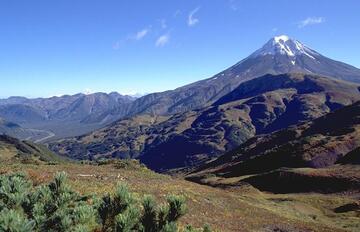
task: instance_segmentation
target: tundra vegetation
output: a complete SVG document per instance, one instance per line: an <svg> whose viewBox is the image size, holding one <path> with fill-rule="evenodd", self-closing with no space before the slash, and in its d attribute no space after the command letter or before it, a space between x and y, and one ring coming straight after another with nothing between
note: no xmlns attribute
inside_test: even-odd
<svg viewBox="0 0 360 232"><path fill-rule="evenodd" d="M132 231L155 232L169 232L182 231L186 232L201 231L207 232L211 229L206 225L202 230L194 229L190 224L180 229L177 223L178 219L186 213L185 197L173 195L167 196L165 203L158 204L153 196L147 195L139 199L135 197L126 184L118 184L114 192L100 197L96 195L86 195L78 193L67 183L67 176L65 172L58 172L50 183L34 186L30 180L23 174L18 173L3 175L0 176L0 231L17 232L40 231L72 231L76 232L91 231L104 231L128 232Z"/></svg>

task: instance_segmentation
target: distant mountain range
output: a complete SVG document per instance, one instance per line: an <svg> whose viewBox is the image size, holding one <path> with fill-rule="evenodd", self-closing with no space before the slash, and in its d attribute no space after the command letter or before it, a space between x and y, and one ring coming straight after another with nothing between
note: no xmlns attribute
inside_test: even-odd
<svg viewBox="0 0 360 232"><path fill-rule="evenodd" d="M40 130L46 137L50 133L54 133L54 138L59 138L83 134L106 125L114 120L118 119L118 116L108 115L100 121L92 121L90 117L95 117L95 115L101 115L110 109L121 106L125 107L132 102L135 98L128 96L123 96L115 92L108 94L104 93L65 95L60 97L42 98L30 99L22 97L12 97L0 100L0 117L6 120L19 125L24 128L30 128L33 130ZM39 137L30 137L35 141ZM25 136L16 136L23 139ZM16 135L17 133L12 134Z"/></svg>

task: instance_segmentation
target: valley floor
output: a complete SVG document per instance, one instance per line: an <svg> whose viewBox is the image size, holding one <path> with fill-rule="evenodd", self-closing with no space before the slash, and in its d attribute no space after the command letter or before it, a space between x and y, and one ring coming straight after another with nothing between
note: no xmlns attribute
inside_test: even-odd
<svg viewBox="0 0 360 232"><path fill-rule="evenodd" d="M36 135L38 136L31 136L26 138L25 140L34 141L36 143L40 143L55 136L55 133L54 133L50 131L34 129L27 129L27 130L32 132L41 134L42 132L42 136Z"/></svg>
<svg viewBox="0 0 360 232"><path fill-rule="evenodd" d="M188 212L181 220L182 225L189 223L200 228L206 222L217 231L322 231L360 231L360 211L340 211L335 209L357 201L349 196L317 194L313 193L305 194L274 194L261 192L249 185L245 185L229 189L215 188L198 184L178 178L157 174L145 168L135 168L117 167L112 164L98 166L81 164L62 164L54 165L38 164L4 164L0 165L0 174L12 172L25 172L36 185L49 181L56 172L63 171L68 172L70 183L77 191L87 194L102 194L112 191L117 182L126 182L132 191L139 196L146 194L152 194L162 201L167 194L177 194L185 196L187 200Z"/></svg>

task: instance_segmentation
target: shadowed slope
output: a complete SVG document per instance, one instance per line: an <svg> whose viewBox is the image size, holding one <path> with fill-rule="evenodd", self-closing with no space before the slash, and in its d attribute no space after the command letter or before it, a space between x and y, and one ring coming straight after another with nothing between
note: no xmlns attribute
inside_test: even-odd
<svg viewBox="0 0 360 232"><path fill-rule="evenodd" d="M209 107L197 110L165 117L156 117L149 115L137 116L118 121L107 127L84 136L64 140L51 144L52 149L64 155L80 159L95 159L103 157L138 157L150 167L156 170L163 170L196 165L210 158L215 157L238 146L254 135L277 130L305 121L314 119L345 105L350 104L360 99L360 93L357 85L324 77L304 74L286 74L282 75L268 75L246 82L242 84L222 100Z"/></svg>
<svg viewBox="0 0 360 232"><path fill-rule="evenodd" d="M206 179L208 175L215 175L220 178L231 178L257 174L255 176L244 180L261 189L277 191L299 191L300 187L304 192L306 187L313 190L317 187L323 191L338 191L337 189L355 188L359 190L360 186L360 179L356 166L359 162L360 134L360 101L310 122L296 126L267 135L255 137L249 140L236 149L205 165L192 173L188 178L197 181L202 182ZM273 171L282 167L293 168L300 168L304 167L315 168L326 168L328 169L310 170L290 170L284 169ZM347 168L343 168L332 165L338 164L351 164ZM290 190L291 186L295 187Z"/></svg>

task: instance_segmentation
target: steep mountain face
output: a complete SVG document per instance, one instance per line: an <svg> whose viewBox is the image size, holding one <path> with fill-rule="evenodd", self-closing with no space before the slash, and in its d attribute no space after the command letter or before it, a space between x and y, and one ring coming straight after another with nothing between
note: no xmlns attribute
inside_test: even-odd
<svg viewBox="0 0 360 232"><path fill-rule="evenodd" d="M226 70L208 79L202 80L179 88L172 91L150 94L136 100L126 112L122 109L116 109L112 110L112 114L120 114L129 116L141 113L146 113L158 115L171 114L188 111L210 105L223 96L229 93L241 83L267 74L302 73L306 73L327 76L342 80L360 83L360 70L352 66L336 61L330 59L311 49L300 42L285 36L279 36L271 39L261 48L243 60Z"/></svg>
<svg viewBox="0 0 360 232"><path fill-rule="evenodd" d="M95 121L91 120L92 117L96 118L97 116L102 115L110 109L117 107L122 107L126 108L134 99L128 96L123 96L117 93L109 93L111 94L100 93L88 94L90 95L80 94L73 95L71 96L67 95L59 97L29 99L21 97L13 97L0 100L0 116L5 119L21 125L27 128L33 128L48 131L55 134L55 137L62 137L79 135L101 127L114 120L118 117L105 117L100 121Z"/></svg>
<svg viewBox="0 0 360 232"><path fill-rule="evenodd" d="M205 165L194 172L190 178L199 180L211 174L222 178L236 177L253 174L257 174L278 169L282 167L293 168L300 168L304 167L315 168L325 168L338 163L343 164L358 164L359 160L360 138L360 102L359 102L343 108L312 121L267 135L255 137L250 139L239 147L232 151ZM251 180L254 184L258 183L255 179L260 181L273 179L282 173L286 176L286 171L280 171L266 174ZM293 173L287 172L288 175L297 176L299 181L300 172ZM340 168L329 169L329 173L333 171ZM293 181L297 180L294 176ZM304 171L301 171L304 177Z"/></svg>
<svg viewBox="0 0 360 232"><path fill-rule="evenodd" d="M107 127L84 136L59 141L50 145L52 149L64 155L79 159L95 159L103 157L138 157L151 168L157 170L163 170L196 165L210 158L215 157L238 146L254 135L258 134L267 133L306 121L314 119L343 106L351 104L360 99L360 92L357 85L335 79L307 74L283 74L281 75L267 75L242 83L230 93L217 101L213 105L200 109L177 114L170 116L161 116L141 115L118 121Z"/></svg>

